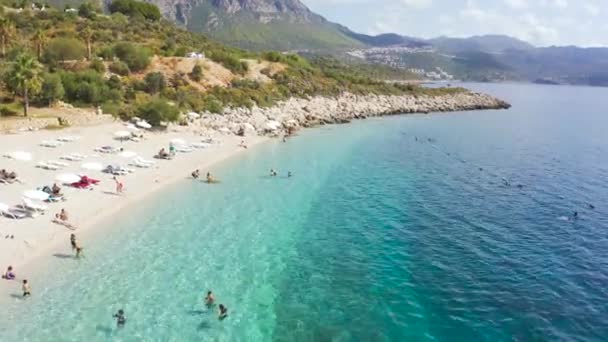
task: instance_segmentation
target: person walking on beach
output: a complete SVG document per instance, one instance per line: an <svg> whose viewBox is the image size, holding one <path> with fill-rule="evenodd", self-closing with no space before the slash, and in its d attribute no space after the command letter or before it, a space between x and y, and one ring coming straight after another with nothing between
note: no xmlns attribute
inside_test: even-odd
<svg viewBox="0 0 608 342"><path fill-rule="evenodd" d="M117 177L113 177L114 182L115 180L116 186L116 194L122 194L124 188L124 184L123 183L119 181Z"/></svg>
<svg viewBox="0 0 608 342"><path fill-rule="evenodd" d="M118 312L113 315L114 318L116 318L117 327L120 328L124 327L124 326L126 322L126 318L123 309L119 309Z"/></svg>
<svg viewBox="0 0 608 342"><path fill-rule="evenodd" d="M218 315L219 320L224 320L228 315L228 308L223 305L224 304L219 304L219 317Z"/></svg>
<svg viewBox="0 0 608 342"><path fill-rule="evenodd" d="M77 247L77 243L75 234L71 234L70 237L70 241L73 252Z"/></svg>
<svg viewBox="0 0 608 342"><path fill-rule="evenodd" d="M214 304L215 299L212 293L213 292L209 290L205 298L205 303L209 308L209 306L213 306Z"/></svg>
<svg viewBox="0 0 608 342"><path fill-rule="evenodd" d="M22 285L23 296L24 298L30 296L31 296L31 289L27 279L24 279Z"/></svg>

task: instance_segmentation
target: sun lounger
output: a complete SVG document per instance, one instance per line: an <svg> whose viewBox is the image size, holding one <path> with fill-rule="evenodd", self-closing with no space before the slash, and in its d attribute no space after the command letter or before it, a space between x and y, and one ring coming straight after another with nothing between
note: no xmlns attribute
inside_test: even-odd
<svg viewBox="0 0 608 342"><path fill-rule="evenodd" d="M208 143L200 142L202 143L193 143L190 145L194 148L201 149L207 148L211 145Z"/></svg>
<svg viewBox="0 0 608 342"><path fill-rule="evenodd" d="M63 142L57 141L50 141L46 140L48 141L42 141L40 145L46 147L55 148L63 145Z"/></svg>
<svg viewBox="0 0 608 342"><path fill-rule="evenodd" d="M60 167L66 167L70 165L68 163L52 160L48 161L47 160L47 164L54 165Z"/></svg>
<svg viewBox="0 0 608 342"><path fill-rule="evenodd" d="M125 168L119 165L108 165L102 172L111 174L116 175L126 175L134 171L131 169Z"/></svg>
<svg viewBox="0 0 608 342"><path fill-rule="evenodd" d="M183 145L184 146L176 146L175 148L176 152L184 153L188 153L193 151L193 149L191 147Z"/></svg>
<svg viewBox="0 0 608 342"><path fill-rule="evenodd" d="M108 153L110 154L119 152L120 150L121 149L110 146L102 146L100 147L95 149L96 152L104 153Z"/></svg>
<svg viewBox="0 0 608 342"><path fill-rule="evenodd" d="M35 203L29 199L27 198L23 198L23 208L24 208L34 213L42 213L42 214L46 211L47 207L44 205Z"/></svg>
<svg viewBox="0 0 608 342"><path fill-rule="evenodd" d="M0 203L0 216L3 216L14 219L21 219L25 218L29 216L27 212L14 207L12 208L7 205L3 203Z"/></svg>
<svg viewBox="0 0 608 342"><path fill-rule="evenodd" d="M55 140L62 142L72 142L80 139L76 136L63 136L58 138Z"/></svg>
<svg viewBox="0 0 608 342"><path fill-rule="evenodd" d="M36 167L48 170L52 170L54 171L59 169L59 167L55 165L49 164L45 162L39 162L36 166Z"/></svg>

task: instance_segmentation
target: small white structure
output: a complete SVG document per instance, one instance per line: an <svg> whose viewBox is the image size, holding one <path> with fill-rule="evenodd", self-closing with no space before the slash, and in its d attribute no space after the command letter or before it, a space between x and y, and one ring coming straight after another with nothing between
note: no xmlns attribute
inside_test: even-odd
<svg viewBox="0 0 608 342"><path fill-rule="evenodd" d="M190 52L186 54L187 59L188 58L201 59L205 58L205 54L203 52L199 53L195 52Z"/></svg>

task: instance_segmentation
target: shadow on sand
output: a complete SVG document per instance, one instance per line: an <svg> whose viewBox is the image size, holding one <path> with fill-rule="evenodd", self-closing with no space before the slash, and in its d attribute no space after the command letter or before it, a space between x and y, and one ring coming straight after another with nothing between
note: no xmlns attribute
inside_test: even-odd
<svg viewBox="0 0 608 342"><path fill-rule="evenodd" d="M53 256L62 259L79 259L76 256L69 254L55 253L57 254L53 254Z"/></svg>

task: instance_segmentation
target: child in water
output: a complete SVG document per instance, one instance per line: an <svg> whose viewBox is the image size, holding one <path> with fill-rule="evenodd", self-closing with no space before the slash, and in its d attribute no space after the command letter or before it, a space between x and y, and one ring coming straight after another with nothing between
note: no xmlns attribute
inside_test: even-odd
<svg viewBox="0 0 608 342"><path fill-rule="evenodd" d="M31 289L29 285L27 280L25 279L24 278L22 287L23 295L24 299L26 297L31 296Z"/></svg>
<svg viewBox="0 0 608 342"><path fill-rule="evenodd" d="M118 327L122 327L125 325L126 321L126 317L125 317L123 309L119 309L118 312L113 315L114 318L116 318L117 326Z"/></svg>
<svg viewBox="0 0 608 342"><path fill-rule="evenodd" d="M219 304L219 320L221 320L225 319L228 315L228 309L223 304Z"/></svg>

